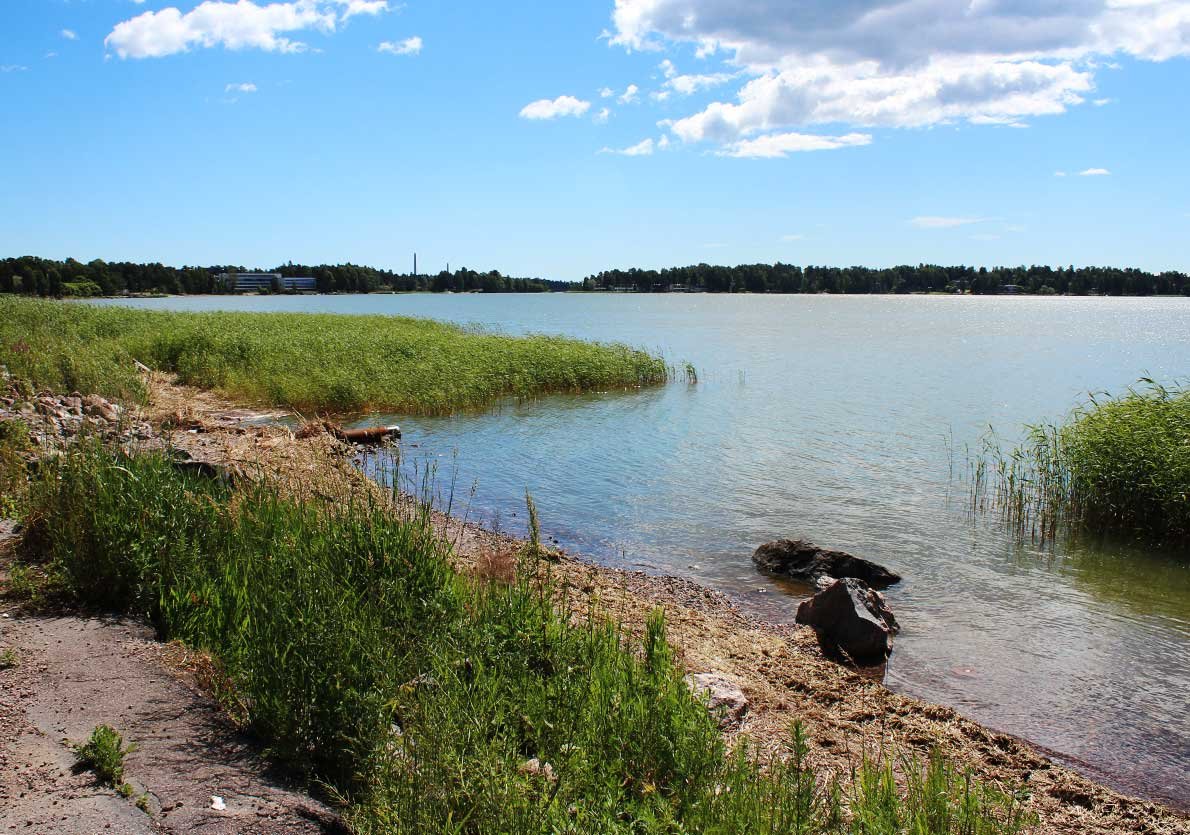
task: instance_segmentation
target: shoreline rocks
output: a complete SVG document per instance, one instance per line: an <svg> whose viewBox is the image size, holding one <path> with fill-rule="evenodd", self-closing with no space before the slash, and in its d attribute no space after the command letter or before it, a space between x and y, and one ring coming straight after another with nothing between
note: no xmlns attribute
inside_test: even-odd
<svg viewBox="0 0 1190 835"><path fill-rule="evenodd" d="M799 605L795 622L813 627L824 649L843 653L859 664L878 664L884 662L892 652L893 636L899 631L899 627L883 596L861 580L851 577L838 580Z"/></svg>
<svg viewBox="0 0 1190 835"><path fill-rule="evenodd" d="M764 544L757 548L752 557L753 561L760 570L781 577L821 586L842 578L855 578L876 589L882 589L901 581L901 576L873 562L839 551L822 549L804 540L781 539Z"/></svg>

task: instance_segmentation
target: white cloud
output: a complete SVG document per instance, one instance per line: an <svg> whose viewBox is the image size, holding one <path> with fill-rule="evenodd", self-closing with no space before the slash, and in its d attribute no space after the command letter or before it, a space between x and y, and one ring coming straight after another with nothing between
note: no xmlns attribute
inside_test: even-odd
<svg viewBox="0 0 1190 835"><path fill-rule="evenodd" d="M805 236L802 234L787 234L781 236L780 240L784 242L795 242L804 240Z"/></svg>
<svg viewBox="0 0 1190 835"><path fill-rule="evenodd" d="M330 33L340 24L352 17L363 14L375 15L390 9L389 0L293 0L259 5L252 0L205 0L185 14L175 6L146 12L117 24L105 40L105 45L123 59L161 57L200 48L220 46L230 50L249 49L288 53L305 51L307 44L289 37L290 33L313 30Z"/></svg>
<svg viewBox="0 0 1190 835"><path fill-rule="evenodd" d="M1079 176L1085 177L1098 176L1110 176L1110 170L1103 168L1089 168L1079 172Z"/></svg>
<svg viewBox="0 0 1190 835"><path fill-rule="evenodd" d="M45 53L44 58L51 59L57 57L58 53L55 51L50 51Z"/></svg>
<svg viewBox="0 0 1190 835"><path fill-rule="evenodd" d="M867 145L871 143L872 138L869 134L852 133L841 136L827 136L792 132L770 134L751 139L741 140L729 143L716 153L720 155L741 158L782 158L791 153L827 150Z"/></svg>
<svg viewBox="0 0 1190 835"><path fill-rule="evenodd" d="M1057 177L1066 177L1067 175L1068 174L1064 171L1060 170L1054 172L1054 176Z"/></svg>
<svg viewBox="0 0 1190 835"><path fill-rule="evenodd" d="M760 133L828 124L900 128L964 122L1022 127L1025 119L1060 114L1093 98L1096 71L1111 67L1107 60L1119 55L1154 61L1190 55L1190 0L843 0L748 0L615 0L613 43L632 49L666 49L676 44L694 44L702 58L719 52L747 80L732 99L717 101L672 123L673 134L689 142L740 143ZM730 81L734 73L710 73L684 77L667 58L660 66L675 92L692 92Z"/></svg>
<svg viewBox="0 0 1190 835"><path fill-rule="evenodd" d="M608 87L603 87L598 91L601 98L611 98L614 94L614 90Z"/></svg>
<svg viewBox="0 0 1190 835"><path fill-rule="evenodd" d="M659 102L663 102L670 98L670 90L661 90L659 91L654 91L649 93L650 99Z"/></svg>
<svg viewBox="0 0 1190 835"><path fill-rule="evenodd" d="M570 116L582 116L590 107L590 102L584 101L568 95L562 95L552 100L548 99L542 99L532 102L524 107L519 114L522 118L533 120L544 120Z"/></svg>
<svg viewBox="0 0 1190 835"><path fill-rule="evenodd" d="M0 73L24 72L28 70L28 67L21 65L7 64L5 65L0 65Z"/></svg>
<svg viewBox="0 0 1190 835"><path fill-rule="evenodd" d="M225 94L230 93L239 93L248 94L257 92L257 86L253 83L247 82L249 83L230 83L225 86Z"/></svg>
<svg viewBox="0 0 1190 835"><path fill-rule="evenodd" d="M61 30L60 35L64 38L68 40L77 40L78 36L76 32L70 29L65 28Z"/></svg>
<svg viewBox="0 0 1190 835"><path fill-rule="evenodd" d="M629 84L622 95L618 97L617 101L622 104L626 104L635 103L639 97L639 87L635 84Z"/></svg>
<svg viewBox="0 0 1190 835"><path fill-rule="evenodd" d="M604 124L610 119L610 108L604 107L599 110L592 119L598 124Z"/></svg>
<svg viewBox="0 0 1190 835"><path fill-rule="evenodd" d="M665 59L658 65L666 79L664 86L682 95L690 95L701 90L720 85L738 77L738 73L690 74L681 74L670 59Z"/></svg>
<svg viewBox="0 0 1190 835"><path fill-rule="evenodd" d="M908 221L911 225L923 229L947 229L985 222L986 218L939 216L918 216Z"/></svg>
<svg viewBox="0 0 1190 835"><path fill-rule="evenodd" d="M377 52L397 55L414 55L419 54L423 46L423 39L419 36L413 36L398 42L385 41L380 43L377 48Z"/></svg>
<svg viewBox="0 0 1190 835"><path fill-rule="evenodd" d="M1105 106L1114 102L1114 99L1110 98L1100 98L1092 101L1092 104L1097 107L1101 107Z"/></svg>
<svg viewBox="0 0 1190 835"><path fill-rule="evenodd" d="M616 149L605 147L600 150L600 153L605 153L616 154L626 156L648 156L653 154L655 148L655 144L653 138L647 138L636 144L622 149Z"/></svg>

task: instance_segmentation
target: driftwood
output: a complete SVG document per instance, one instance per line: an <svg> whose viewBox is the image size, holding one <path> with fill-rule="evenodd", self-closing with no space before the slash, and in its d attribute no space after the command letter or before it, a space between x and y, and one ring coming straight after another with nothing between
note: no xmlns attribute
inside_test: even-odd
<svg viewBox="0 0 1190 835"><path fill-rule="evenodd" d="M295 433L297 438L309 438L321 433L325 432L342 441L360 444L378 444L391 437L401 438L401 431L399 426L383 426L346 429L339 425L325 420L309 422Z"/></svg>

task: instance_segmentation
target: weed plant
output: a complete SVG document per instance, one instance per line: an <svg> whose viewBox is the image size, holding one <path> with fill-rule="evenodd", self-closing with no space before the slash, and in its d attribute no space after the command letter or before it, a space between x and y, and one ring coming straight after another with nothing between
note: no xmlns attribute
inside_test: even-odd
<svg viewBox="0 0 1190 835"><path fill-rule="evenodd" d="M528 398L547 393L627 388L663 383L670 373L662 359L622 345L602 344L550 336L512 337L426 320L402 317L230 312L163 312L0 296L0 360L14 376L31 381L35 386L135 399L145 395L133 359L163 371L176 372L182 382L219 391L229 397L292 407L301 410L343 412L379 408L409 414L445 414L488 406L504 397Z"/></svg>
<svg viewBox="0 0 1190 835"><path fill-rule="evenodd" d="M1063 529L1135 536L1172 545L1190 545L1190 389L1165 387L1145 378L1140 389L1129 389L1122 397L1091 398L1072 412L1064 423L1028 426L1024 442L1006 452L993 436L985 440L982 453L968 462L972 506L976 510L995 509L1019 537L1047 541Z"/></svg>
<svg viewBox="0 0 1190 835"><path fill-rule="evenodd" d="M359 833L882 833L1016 833L1027 823L1019 800L958 773L938 756L923 770L908 763L908 792L897 790L889 763L864 763L840 782L811 768L805 734L795 725L788 750L762 758L743 744L728 752L716 721L686 687L666 639L664 618L651 616L642 639L633 640L593 610L573 620L556 603L565 590L542 584L529 554L511 582L474 582L455 573L424 507L397 515L389 504L361 497L332 504L282 497L267 485L231 487L174 469L163 457L128 457L85 445L46 468L31 489L29 523L61 583L81 601L147 617L162 633L213 655L226 673L225 701L280 759L324 783L346 803L349 822Z"/></svg>
<svg viewBox="0 0 1190 835"><path fill-rule="evenodd" d="M100 782L120 789L124 788L124 758L134 750L134 746L125 746L121 734L109 725L102 724L94 728L87 742L73 746L79 767L93 771Z"/></svg>

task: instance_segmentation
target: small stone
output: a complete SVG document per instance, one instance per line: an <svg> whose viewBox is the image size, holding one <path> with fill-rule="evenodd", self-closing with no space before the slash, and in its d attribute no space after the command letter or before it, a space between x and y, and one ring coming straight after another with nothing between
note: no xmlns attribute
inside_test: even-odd
<svg viewBox="0 0 1190 835"><path fill-rule="evenodd" d="M707 706L713 714L717 714L720 725L725 728L741 724L749 709L748 699L734 681L721 673L706 672L687 675L684 681L696 697L705 697Z"/></svg>

